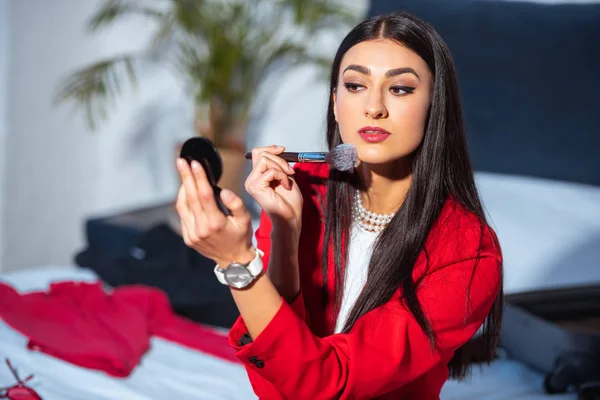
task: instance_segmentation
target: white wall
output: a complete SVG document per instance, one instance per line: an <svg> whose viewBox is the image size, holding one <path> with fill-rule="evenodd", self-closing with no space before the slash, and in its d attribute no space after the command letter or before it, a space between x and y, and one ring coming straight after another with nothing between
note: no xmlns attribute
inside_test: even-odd
<svg viewBox="0 0 600 400"><path fill-rule="evenodd" d="M150 27L145 20L128 20L102 35L89 35L85 30L85 21L100 1L60 0L1 0L3 8L10 4L9 89L0 91L4 95L8 93L8 134L3 148L6 155L4 197L3 251L0 267L5 270L70 262L75 251L83 245L83 219L91 214L148 204L172 197L175 187L171 156L176 142L191 135L189 104L168 72L148 69L144 72L138 93L125 95L110 120L98 133L90 134L79 114L66 107L54 107L52 102L59 80L75 68L108 55L143 46Z"/></svg>
<svg viewBox="0 0 600 400"><path fill-rule="evenodd" d="M8 61L10 25L9 14L9 2L4 0L0 0L0 260L2 260L4 245L4 234L3 230L4 222L4 211L5 203L4 188L6 157L6 151L5 142L8 128L7 113L8 85ZM2 269L2 265L0 261L0 272Z"/></svg>
<svg viewBox="0 0 600 400"><path fill-rule="evenodd" d="M9 88L8 120L9 132L5 145L6 161L4 200L5 220L2 226L4 252L0 257L0 268L5 270L70 263L74 253L84 245L83 220L90 215L131 208L173 199L178 184L173 167L174 144L192 135L191 104L176 81L168 72L149 67L144 71L137 93L123 96L109 122L98 133L90 134L80 115L66 107L54 108L52 102L59 80L75 68L108 55L144 47L151 26L147 20L124 20L103 34L89 35L84 29L86 20L101 0L0 0L10 4ZM312 68L298 68L276 77L263 87L262 96L267 118L253 126L254 144L280 143L299 149L323 148L323 126L326 97L325 83L316 81ZM333 53L345 31L322 38L323 50ZM346 0L347 4L359 5L363 10L366 2Z"/></svg>

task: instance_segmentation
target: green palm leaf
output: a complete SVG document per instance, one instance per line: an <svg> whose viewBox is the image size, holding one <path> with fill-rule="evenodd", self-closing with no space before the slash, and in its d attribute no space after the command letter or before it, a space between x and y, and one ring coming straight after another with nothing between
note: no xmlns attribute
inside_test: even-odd
<svg viewBox="0 0 600 400"><path fill-rule="evenodd" d="M137 81L135 67L136 58L132 55L124 55L101 61L77 71L66 79L63 83L55 98L55 102L73 102L83 107L87 121L93 129L96 125L98 116L102 120L107 118L107 108L110 103L115 101L122 92L123 84L123 78L127 78L129 82L135 85Z"/></svg>
<svg viewBox="0 0 600 400"><path fill-rule="evenodd" d="M160 10L140 5L138 2L119 0L108 0L103 5L92 17L89 23L89 27L92 31L113 23L120 18L131 15L137 15L149 17L159 20L163 18L164 12Z"/></svg>
<svg viewBox="0 0 600 400"><path fill-rule="evenodd" d="M63 81L56 96L56 102L69 102L81 105L92 130L100 120L107 119L109 108L122 92L125 83L136 84L136 67L141 61L162 64L172 69L176 75L185 80L186 86L197 103L209 105L213 110L211 124L215 131L225 134L236 121L245 121L251 108L255 92L269 70L278 65L294 65L300 63L311 63L328 68L329 58L315 55L310 51L311 37L322 30L355 22L352 13L332 0L164 0L153 8L137 0L106 0L89 22L89 28L95 30L111 25L126 16L136 15L151 18L157 25L146 52L139 54L128 54L100 61L73 73ZM293 37L290 32L301 35ZM293 29L288 29L291 22Z"/></svg>

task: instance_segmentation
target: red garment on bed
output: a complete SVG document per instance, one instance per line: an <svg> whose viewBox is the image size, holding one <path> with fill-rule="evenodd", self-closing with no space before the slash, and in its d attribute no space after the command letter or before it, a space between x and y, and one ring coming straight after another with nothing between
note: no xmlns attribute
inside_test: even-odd
<svg viewBox="0 0 600 400"><path fill-rule="evenodd" d="M10 326L29 338L28 348L48 354L82 367L101 370L112 376L125 377L131 373L149 347L151 336L156 336L232 362L239 362L229 344L227 337L213 330L179 316L173 312L167 297L162 291L150 287L134 285L120 287L107 293L100 282L92 283L66 281L52 284L47 292L18 293L13 287L0 282L0 317Z"/></svg>

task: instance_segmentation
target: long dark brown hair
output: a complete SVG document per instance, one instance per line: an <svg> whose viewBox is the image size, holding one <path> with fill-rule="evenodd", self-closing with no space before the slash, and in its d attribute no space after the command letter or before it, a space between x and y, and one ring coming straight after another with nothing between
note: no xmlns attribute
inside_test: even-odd
<svg viewBox="0 0 600 400"><path fill-rule="evenodd" d="M347 51L360 42L379 39L390 39L412 50L426 62L433 76L433 87L430 107L423 141L413 156L412 171L412 183L404 203L377 240L368 269L368 280L348 318L342 332L348 332L361 316L387 302L397 290L401 289L408 308L435 347L435 335L416 295L417 282L412 280L412 272L419 253L424 250L425 241L447 198L451 195L466 209L480 218L482 235L487 221L478 195L468 154L458 87L454 65L445 43L433 28L410 14L395 13L368 19L357 26L343 39L333 62L330 84L330 96L327 117L327 139L330 150L343 142L334 115L333 96L337 87L341 61ZM335 278L335 304L338 311L343 291L343 265L348 253L347 241L342 238L349 237L351 222L351 207L358 180L356 174L332 170L328 181L325 220L325 243L333 243ZM501 290L486 320L478 340L482 354L474 354L475 348L472 341L458 349L449 364L450 376L456 378L465 377L473 360L489 362L493 358L502 319L503 296ZM327 280L329 253L323 251L323 280Z"/></svg>

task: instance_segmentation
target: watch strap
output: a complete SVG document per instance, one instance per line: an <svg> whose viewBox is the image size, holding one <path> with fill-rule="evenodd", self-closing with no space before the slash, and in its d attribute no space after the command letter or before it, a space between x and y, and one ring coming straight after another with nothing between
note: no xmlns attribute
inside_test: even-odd
<svg viewBox="0 0 600 400"><path fill-rule="evenodd" d="M220 268L218 264L217 264L214 269L214 272L216 277L220 283L224 285L228 285L225 279L224 274Z"/></svg>

